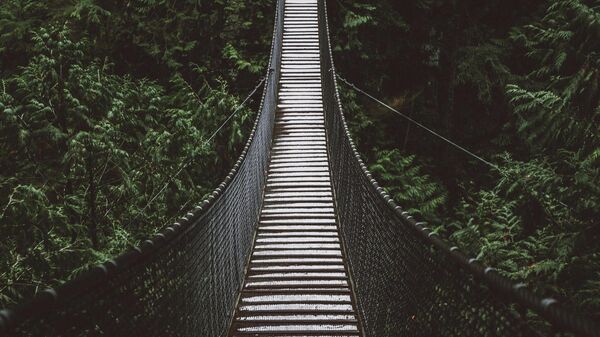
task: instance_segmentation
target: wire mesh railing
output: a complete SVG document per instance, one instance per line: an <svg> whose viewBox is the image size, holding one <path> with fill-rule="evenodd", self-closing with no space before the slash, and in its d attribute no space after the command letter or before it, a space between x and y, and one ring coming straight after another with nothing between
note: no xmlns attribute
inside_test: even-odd
<svg viewBox="0 0 600 337"><path fill-rule="evenodd" d="M490 336L589 336L600 336L600 332L594 323L560 307L555 300L536 297L521 284L516 284L460 252L457 247L451 247L401 209L375 181L362 161L352 140L341 107L329 37L326 1L319 1L322 82L328 144L333 186L340 222L340 229L354 285L360 318L367 336ZM528 319L532 312L538 320Z"/></svg>
<svg viewBox="0 0 600 337"><path fill-rule="evenodd" d="M259 215L269 159L277 97L283 30L283 1L277 1L275 24L271 53L271 58L259 114L249 139L239 159L226 179L203 204L157 236L114 260L97 267L56 289L44 291L30 302L13 310L0 312L0 335L16 336L218 336L226 334L244 275L244 271Z"/></svg>

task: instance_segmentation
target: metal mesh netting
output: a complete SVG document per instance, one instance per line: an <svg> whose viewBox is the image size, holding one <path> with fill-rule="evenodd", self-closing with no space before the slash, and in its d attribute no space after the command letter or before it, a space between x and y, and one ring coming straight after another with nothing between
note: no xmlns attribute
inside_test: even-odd
<svg viewBox="0 0 600 337"><path fill-rule="evenodd" d="M55 290L45 291L31 302L13 311L4 311L0 316L0 335L21 336L223 336L227 331L243 278L246 263L261 207L276 107L283 24L283 1L278 1L270 65L262 100L260 112L249 140L239 160L225 181L206 202L153 240L145 242L141 247L97 268Z"/></svg>
<svg viewBox="0 0 600 337"><path fill-rule="evenodd" d="M457 248L449 246L400 209L371 176L361 159L351 138L341 108L330 44L325 1L320 1L320 26L322 81L327 135L332 179L340 221L341 233L350 268L362 323L367 336L518 336L563 335L561 331L567 331L566 335L599 336L591 321L586 321L559 307L554 300L538 298L524 288L522 284L515 284L459 252ZM528 311L534 311L538 315L535 321L525 318Z"/></svg>

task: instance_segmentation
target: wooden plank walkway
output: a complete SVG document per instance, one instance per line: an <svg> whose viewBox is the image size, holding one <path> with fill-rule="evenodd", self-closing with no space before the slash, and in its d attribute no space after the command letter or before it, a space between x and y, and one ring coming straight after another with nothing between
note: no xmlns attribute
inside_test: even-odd
<svg viewBox="0 0 600 337"><path fill-rule="evenodd" d="M264 202L255 243L243 288L230 332L230 336L361 336L338 230L331 184L326 142L322 96L318 27L317 0L286 0L279 100L275 126L275 134Z"/></svg>

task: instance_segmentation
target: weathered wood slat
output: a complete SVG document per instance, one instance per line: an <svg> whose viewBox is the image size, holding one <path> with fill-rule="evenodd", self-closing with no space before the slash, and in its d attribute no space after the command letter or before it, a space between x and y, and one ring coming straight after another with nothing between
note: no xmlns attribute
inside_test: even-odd
<svg viewBox="0 0 600 337"><path fill-rule="evenodd" d="M360 330L338 230L333 197L326 144L322 93L317 10L317 0L286 0L280 92L275 124L275 134L265 196L254 247L240 299L230 332L230 336L360 336Z"/></svg>

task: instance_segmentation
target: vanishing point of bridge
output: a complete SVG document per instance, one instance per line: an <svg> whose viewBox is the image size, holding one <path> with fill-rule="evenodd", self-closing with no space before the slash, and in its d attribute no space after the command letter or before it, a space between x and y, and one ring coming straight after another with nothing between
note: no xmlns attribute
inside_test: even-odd
<svg viewBox="0 0 600 337"><path fill-rule="evenodd" d="M349 278L339 237L331 182L326 140L322 92L317 0L286 0L284 14L281 71L274 135L263 205L254 246L230 336L269 334L311 333L326 336L359 336L359 326L355 312Z"/></svg>
<svg viewBox="0 0 600 337"><path fill-rule="evenodd" d="M272 48L260 110L246 146L229 175L208 199L150 240L60 286L40 292L35 298L13 309L0 311L0 336L78 337L91 336L195 337L212 336L326 337L387 336L415 337L475 336L492 337L579 336L600 337L598 325L562 307L555 299L537 297L523 284L516 284L452 247L399 207L371 176L351 139L341 107L329 38L326 0L277 0Z"/></svg>

